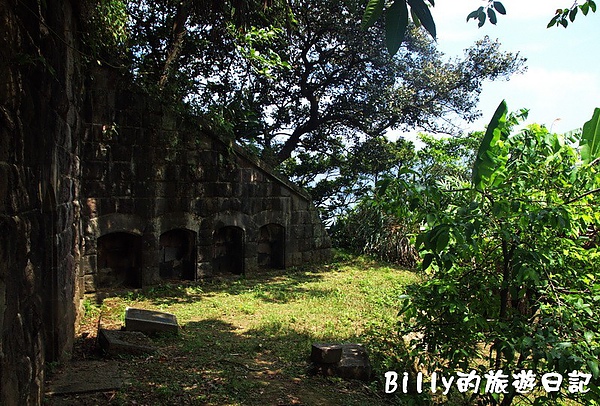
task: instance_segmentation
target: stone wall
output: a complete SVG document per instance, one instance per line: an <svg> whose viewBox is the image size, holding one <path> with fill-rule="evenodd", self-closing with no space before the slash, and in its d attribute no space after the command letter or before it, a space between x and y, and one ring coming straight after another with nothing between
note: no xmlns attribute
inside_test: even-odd
<svg viewBox="0 0 600 406"><path fill-rule="evenodd" d="M65 360L71 350L81 287L77 279L79 256L79 182L78 135L82 129L79 113L82 99L82 83L75 40L76 24L71 2L7 0L0 3L0 309L0 405L32 405L41 403L44 378L44 362Z"/></svg>
<svg viewBox="0 0 600 406"><path fill-rule="evenodd" d="M159 283L165 279L199 279L222 273L245 273L258 271L264 267L282 268L313 262L321 262L330 255L330 242L317 213L310 201L310 197L241 149L216 135L204 133L196 118L188 117L154 101L127 85L128 81L109 69L98 69L90 77L86 139L82 148L82 216L85 240L82 261L87 292L123 286L132 288Z"/></svg>
<svg viewBox="0 0 600 406"><path fill-rule="evenodd" d="M43 392L45 363L66 360L71 352L83 291L97 291L99 286L142 286L170 279L195 279L221 272L245 273L259 271L262 266L279 268L324 260L329 256L329 240L307 195L234 146L214 135L203 134L193 117L183 117L125 85L128 80L109 70L84 71L78 38L80 2L48 0L5 0L0 2L0 405L40 405Z"/></svg>

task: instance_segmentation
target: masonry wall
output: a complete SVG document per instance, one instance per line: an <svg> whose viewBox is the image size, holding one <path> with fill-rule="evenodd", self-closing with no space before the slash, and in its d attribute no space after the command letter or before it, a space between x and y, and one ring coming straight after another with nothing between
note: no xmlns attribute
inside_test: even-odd
<svg viewBox="0 0 600 406"><path fill-rule="evenodd" d="M283 267L324 260L329 256L329 240L307 195L228 142L202 132L192 117L184 118L126 86L128 81L110 70L84 71L78 38L80 2L45 0L0 0L0 405L34 405L42 403L46 362L67 360L71 351L83 292L98 291L98 283L109 286L121 284L137 286L162 282L165 278L195 279L221 272L258 272L265 267Z"/></svg>
<svg viewBox="0 0 600 406"><path fill-rule="evenodd" d="M16 0L0 1L0 350L0 405L33 405L42 402L45 362L65 360L71 350L77 309L82 285L78 281L79 243L79 182L78 135L82 129L79 113L82 97L82 83L75 40L76 24L71 2Z"/></svg>
<svg viewBox="0 0 600 406"><path fill-rule="evenodd" d="M281 268L326 260L330 254L330 242L317 213L306 194L234 145L216 135L204 133L196 119L173 112L169 107L150 100L127 85L127 81L109 69L97 69L91 77L92 85L88 86L87 135L82 147L82 214L84 237L82 264L87 292L124 285L136 285L123 274L123 268L141 274L139 285L156 284L169 276L166 263L172 261L178 267L183 260L194 261L192 279L210 277L220 273L245 273L258 272L265 267ZM112 267L105 253L97 252L113 235L116 240L126 238L123 233L138 237L141 242L138 260L124 248L120 255L116 241L112 252L130 259ZM192 245L193 252L180 253L182 259L176 259L178 244L161 242L161 236L173 230L186 230L194 241ZM189 275L189 270L175 270L171 276Z"/></svg>

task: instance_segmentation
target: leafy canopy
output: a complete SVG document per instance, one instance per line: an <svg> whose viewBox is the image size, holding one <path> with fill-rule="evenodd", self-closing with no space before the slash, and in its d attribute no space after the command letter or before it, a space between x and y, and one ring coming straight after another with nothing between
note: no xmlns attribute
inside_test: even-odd
<svg viewBox="0 0 600 406"><path fill-rule="evenodd" d="M391 2L384 0L368 0L362 19L362 26L365 30L375 24L381 16L385 16L386 31L385 36L387 48L390 54L395 54L399 49L403 41L410 21L417 27L423 26L434 40L436 36L436 26L429 8L435 6L434 0L395 0ZM569 23L574 21L580 10L585 17L590 11L596 12L596 3L592 0L585 0L582 5L576 1L567 8L556 10L555 15L548 24L548 28L555 26L567 27ZM497 24L498 18L497 14L506 15L506 9L501 1L487 0L487 5L479 7L467 15L467 22L472 19L478 22L479 29L488 21L493 24Z"/></svg>

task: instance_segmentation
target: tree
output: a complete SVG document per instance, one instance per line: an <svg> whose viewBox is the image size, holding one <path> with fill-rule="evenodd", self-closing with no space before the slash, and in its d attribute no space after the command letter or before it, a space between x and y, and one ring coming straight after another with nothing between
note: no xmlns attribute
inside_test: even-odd
<svg viewBox="0 0 600 406"><path fill-rule="evenodd" d="M369 182L365 182L360 194L353 194L345 190L344 196L354 196L353 205L340 205L341 210L336 213L336 220L331 229L334 240L338 246L359 253L365 253L408 267L415 267L418 258L415 246L415 240L423 223L423 213L419 206L428 205L425 200L427 189L468 181L470 177L470 168L474 162L476 149L482 139L483 133L474 133L463 136L439 137L426 134L419 134L419 140L422 145L418 150L402 139L398 140L404 152L400 154L393 149L390 140L381 146L367 145L368 157L388 157L395 160L395 165L367 167L379 171L376 177L370 177ZM361 153L352 156L361 161L369 162ZM446 199L437 203L442 207L450 202ZM366 168L361 171L368 173Z"/></svg>
<svg viewBox="0 0 600 406"><path fill-rule="evenodd" d="M445 61L432 42L416 29L411 29L400 52L392 58L377 40L384 30L383 24L377 23L365 33L356 18L362 13L362 1L306 0L271 2L272 7L264 9L254 5L243 20L236 20L235 2L192 4L159 0L155 2L130 3L132 70L136 80L165 100L183 103L204 117L204 122L208 128L242 144L304 185L311 185L319 200L325 201L338 191L354 184L366 174L359 172L350 154L365 148L361 144L381 137L388 129L420 127L432 131L447 131L451 126L439 118L451 121L455 116L472 122L477 116L476 104L483 81L505 78L522 70L524 60L516 54L501 52L499 44L486 38L467 50L463 58ZM269 16L274 16L275 26L270 26ZM328 183L333 189L327 196Z"/></svg>
<svg viewBox="0 0 600 406"><path fill-rule="evenodd" d="M598 400L600 371L598 360L600 349L599 337L600 285L597 281L599 251L587 245L587 229L599 225L600 179L597 174L600 151L600 108L581 133L565 137L549 133L544 127L533 125L513 134L513 128L524 114L508 115L506 105L502 103L489 125L475 157L471 181L449 187L431 187L421 192L419 202L427 228L417 239L417 246L423 254L423 280L410 288L402 307L402 333L413 333L409 351L426 369L447 368L476 369L482 377L488 370L503 371L509 379L520 371L532 370L538 381L545 372L559 373L566 377L575 370L590 376L587 393L563 392L537 395L535 404L550 404L560 397L570 397L590 405ZM521 394L510 384L505 393L470 393L471 401L508 405Z"/></svg>
<svg viewBox="0 0 600 406"><path fill-rule="evenodd" d="M256 143L266 153L262 155L276 165L301 152L320 154L329 149L336 150L335 144L353 142L382 134L389 129L419 126L432 130L444 130L436 119L454 114L471 121L482 81L503 78L521 70L523 61L517 55L499 52L499 44L485 38L467 51L465 59L444 62L440 53L436 51L434 45L416 30L411 31L407 44L395 58L390 57L376 40L383 28L379 26L367 32L362 32L354 17L359 10L360 1L351 2L325 1L315 3L307 0L292 3L291 8L297 23L296 27L287 33L285 43L275 50L292 68L273 72L272 77L257 77L237 93L245 95L254 116L258 118L260 131L249 134L238 133L238 140Z"/></svg>

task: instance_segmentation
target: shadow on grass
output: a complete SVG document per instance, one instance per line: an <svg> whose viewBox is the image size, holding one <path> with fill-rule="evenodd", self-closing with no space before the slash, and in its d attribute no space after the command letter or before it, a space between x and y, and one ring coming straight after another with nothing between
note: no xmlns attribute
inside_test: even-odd
<svg viewBox="0 0 600 406"><path fill-rule="evenodd" d="M131 359L127 365L129 375L133 377L131 387L121 393L122 400L128 404L133 401L154 404L203 404L212 405L233 404L256 405L344 405L385 404L384 400L361 382L345 382L307 375L308 359L313 338L309 333L300 333L289 328L269 325L240 333L235 325L217 319L187 323L179 338L168 337L160 340L161 354L155 357ZM331 337L343 341L340 337Z"/></svg>
<svg viewBox="0 0 600 406"><path fill-rule="evenodd" d="M232 295L252 293L253 296L266 302L277 303L286 303L302 296L321 298L326 297L333 293L326 289L303 288L299 286L304 283L322 280L324 274L335 269L335 265L324 265L317 268L315 267L308 269L297 268L286 270L261 270L246 276L226 275L220 275L208 280L204 280L196 282L182 281L151 286L135 290L114 290L110 292L103 291L96 295L99 303L106 297L117 297L127 300L146 300L155 305L170 305L178 303L193 303L201 301L203 297L225 293Z"/></svg>

